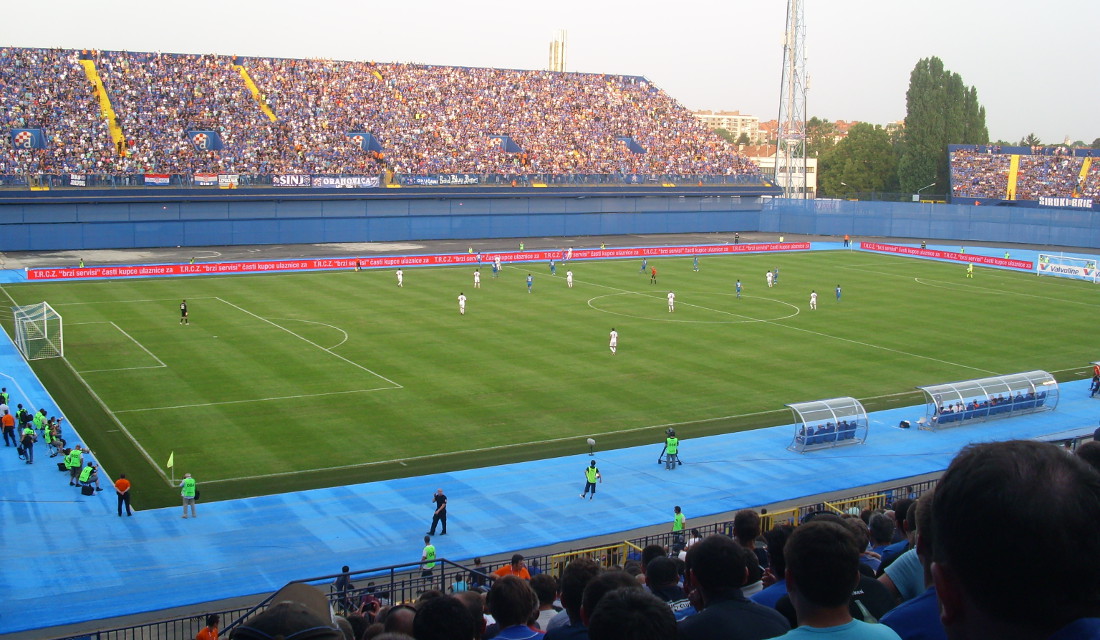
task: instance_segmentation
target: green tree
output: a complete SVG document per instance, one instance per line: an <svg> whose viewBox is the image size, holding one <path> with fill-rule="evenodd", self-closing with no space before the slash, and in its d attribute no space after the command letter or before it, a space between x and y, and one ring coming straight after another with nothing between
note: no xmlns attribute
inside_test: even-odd
<svg viewBox="0 0 1100 640"><path fill-rule="evenodd" d="M1020 146L1041 146L1042 144L1041 140L1035 133L1030 133L1020 140Z"/></svg>
<svg viewBox="0 0 1100 640"><path fill-rule="evenodd" d="M918 61L911 74L909 87L906 94L907 113L898 166L898 175L901 191L912 192L935 181L939 192L946 192L949 188L947 148L948 144L987 144L989 139L984 107L979 104L975 87L965 87L962 77L945 69L940 58L934 57Z"/></svg>
<svg viewBox="0 0 1100 640"><path fill-rule="evenodd" d="M807 157L819 158L835 147L837 131L835 123L814 116L806 122L807 136Z"/></svg>
<svg viewBox="0 0 1100 640"><path fill-rule="evenodd" d="M1094 139L1091 145L1091 148L1096 149L1100 149L1100 138Z"/></svg>
<svg viewBox="0 0 1100 640"><path fill-rule="evenodd" d="M714 128L714 133L728 142L732 144L736 144L736 140L731 132L724 128Z"/></svg>
<svg viewBox="0 0 1100 640"><path fill-rule="evenodd" d="M737 145L749 145L751 142L750 138L747 132L742 132L737 139Z"/></svg>
<svg viewBox="0 0 1100 640"><path fill-rule="evenodd" d="M832 149L819 158L819 189L824 195L841 196L853 196L858 193L898 191L898 158L890 134L882 126L859 122L851 127L846 138L842 140Z"/></svg>

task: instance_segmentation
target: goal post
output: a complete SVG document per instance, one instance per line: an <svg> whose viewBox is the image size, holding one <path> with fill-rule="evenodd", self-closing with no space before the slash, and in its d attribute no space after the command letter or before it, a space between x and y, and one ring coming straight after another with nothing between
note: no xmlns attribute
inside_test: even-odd
<svg viewBox="0 0 1100 640"><path fill-rule="evenodd" d="M1097 258L1085 258L1053 254L1047 254L1039 253L1036 265L1036 275L1045 275L1083 280L1095 283L1100 283L1100 272Z"/></svg>
<svg viewBox="0 0 1100 640"><path fill-rule="evenodd" d="M64 356L63 343L63 324L62 317L46 302L31 305L12 307L15 336L15 344L26 360L32 360Z"/></svg>

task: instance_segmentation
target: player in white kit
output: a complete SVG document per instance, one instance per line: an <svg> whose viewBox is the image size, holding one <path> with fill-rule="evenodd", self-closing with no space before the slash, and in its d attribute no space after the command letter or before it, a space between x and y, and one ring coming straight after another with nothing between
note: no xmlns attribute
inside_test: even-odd
<svg viewBox="0 0 1100 640"><path fill-rule="evenodd" d="M609 344L611 353L614 354L617 352L617 346L618 334L616 330L612 327L610 334L610 340Z"/></svg>
<svg viewBox="0 0 1100 640"><path fill-rule="evenodd" d="M466 301L467 299L465 295L461 292L457 299L459 306L459 311L461 315L465 314Z"/></svg>
<svg viewBox="0 0 1100 640"><path fill-rule="evenodd" d="M473 276L474 288L480 288L480 279L481 281L479 269L475 269L474 275Z"/></svg>
<svg viewBox="0 0 1100 640"><path fill-rule="evenodd" d="M668 305L668 309L670 313L674 311L675 298L675 294L670 291L667 295Z"/></svg>
<svg viewBox="0 0 1100 640"><path fill-rule="evenodd" d="M398 269L395 274L397 279L397 286L402 287L403 287L403 271L400 269Z"/></svg>
<svg viewBox="0 0 1100 640"><path fill-rule="evenodd" d="M818 295L816 291L812 291L810 297L810 310L817 310L817 301Z"/></svg>
<svg viewBox="0 0 1100 640"><path fill-rule="evenodd" d="M568 289L573 287L573 272L571 271L567 271L566 274L566 279Z"/></svg>

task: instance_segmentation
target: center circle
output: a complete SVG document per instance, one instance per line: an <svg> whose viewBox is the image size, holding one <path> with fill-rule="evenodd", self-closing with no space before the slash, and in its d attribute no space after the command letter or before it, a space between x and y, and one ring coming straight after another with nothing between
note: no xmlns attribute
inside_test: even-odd
<svg viewBox="0 0 1100 640"><path fill-rule="evenodd" d="M668 313L666 299L652 294L629 292L619 292L593 297L587 301L588 306L596 311L624 317L655 321L706 324L731 324L780 321L798 315L801 311L796 305L776 299L743 295L742 300L730 305L730 298L736 298L734 293L710 292L694 294L689 298L676 298L676 313ZM773 311L765 316L753 315L769 309ZM722 300L707 300L714 296L721 296ZM684 318L684 314L695 317Z"/></svg>

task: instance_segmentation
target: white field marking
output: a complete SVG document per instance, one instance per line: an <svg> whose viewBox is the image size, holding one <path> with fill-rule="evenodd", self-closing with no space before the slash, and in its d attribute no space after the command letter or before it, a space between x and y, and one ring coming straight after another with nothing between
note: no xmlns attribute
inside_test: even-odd
<svg viewBox="0 0 1100 640"><path fill-rule="evenodd" d="M99 304L122 304L139 303L162 302L178 301L180 298L172 298L168 299L146 299L124 300L105 300L74 302L64 302L50 305L55 307L68 306L90 305ZM216 297L210 296L201 297L187 298L193 300L198 300L217 299Z"/></svg>
<svg viewBox="0 0 1100 640"><path fill-rule="evenodd" d="M133 444L149 464L157 473L169 486L173 486L172 482L148 452L141 444L129 431L118 417L115 412L112 411L81 374L73 368L68 359L63 358L66 365L77 379L79 379L87 391L100 406L103 410L119 428Z"/></svg>
<svg viewBox="0 0 1100 640"><path fill-rule="evenodd" d="M320 322L301 319L287 318L273 318L270 320L289 321L293 321L314 324L325 326L333 329L343 334L343 339L335 345L326 349L334 349L345 343L349 338L347 332L333 325Z"/></svg>
<svg viewBox="0 0 1100 640"><path fill-rule="evenodd" d="M1098 307L1100 304L1033 294L982 287L942 281L927 280L919 278L912 278L919 284L935 288L940 288L949 290L968 291L974 291L985 293L1004 295L1012 297L1023 297L1034 298L1055 303L1062 303L1078 305L1089 307Z"/></svg>
<svg viewBox="0 0 1100 640"><path fill-rule="evenodd" d="M738 320L714 321L667 318L663 317L653 318L637 315L622 313L599 308L593 305L593 301L612 296L634 294L664 300L658 295L630 292L623 292L590 298L587 302L588 306L594 310L613 315L638 319L671 322L709 324L731 324L761 322L766 322L790 318L800 314L800 310L796 305L783 301L767 298L757 298L774 302L794 308L795 312L788 315L770 320L766 319L759 319L732 312L710 308L688 302L677 301L676 303L720 314L729 315L742 319ZM699 295L717 295L732 296L737 294L714 292L707 292ZM755 296L742 296L746 298L756 298Z"/></svg>
<svg viewBox="0 0 1100 640"><path fill-rule="evenodd" d="M835 340L879 350L886 351L915 358L922 359L990 374L997 373L989 370L944 360L924 355L908 352L848 338L839 337L808 329L781 324L774 320L756 320L756 322L773 325L782 328L818 336L823 338ZM586 283L624 293L631 293L653 298L659 299L659 295L632 291L595 283Z"/></svg>
<svg viewBox="0 0 1100 640"><path fill-rule="evenodd" d="M404 387L380 374L373 371L347 358L332 351L331 349L323 347L312 341L270 320L257 315L235 304L218 297L214 297L219 301L261 321L269 324L339 359L347 363L389 383L395 388L400 389Z"/></svg>
<svg viewBox="0 0 1100 640"><path fill-rule="evenodd" d="M408 462L506 449L525 446L579 440L583 437L578 435L541 440L512 443L508 444L398 458L386 460L274 473L203 481L208 484L288 476L309 473L370 467L396 463L406 467ZM663 430L669 427L679 428L688 425L765 415L779 412L783 409L768 410L693 420L621 429L590 434L596 437L650 430ZM920 393L915 390L910 392L888 394L864 398L868 400Z"/></svg>
<svg viewBox="0 0 1100 640"><path fill-rule="evenodd" d="M149 407L116 411L116 413L131 413L204 407L262 402L310 398L371 392L375 391L390 390L404 387L392 387L386 386L374 388L329 392L271 397L189 404L169 406Z"/></svg>
<svg viewBox="0 0 1100 640"><path fill-rule="evenodd" d="M148 349L115 323L112 321L105 321L103 322L92 322L70 323L72 325L105 324L111 324L117 330L136 344L140 348L156 361L158 365L150 366L126 367L109 369L87 370L78 371L82 374L89 373L119 371L160 368L165 368L168 366Z"/></svg>
<svg viewBox="0 0 1100 640"><path fill-rule="evenodd" d="M1055 297L983 287L950 281L936 280L914 277L908 274L902 274L873 270L855 268L859 265L845 265L837 268L856 270L866 273L907 279L911 278L920 285L957 291L975 291L985 293L1008 295L1015 297L1028 297L1053 302L1062 302L1091 307L1095 307L1100 305L1092 303ZM1009 280L1004 273L1015 273L997 269L990 269L989 273L983 274L983 279L994 277L1000 280ZM1068 279L1058 278L1059 281Z"/></svg>

